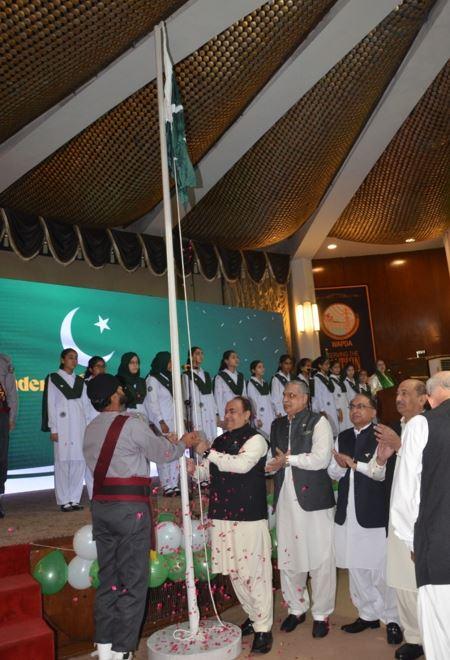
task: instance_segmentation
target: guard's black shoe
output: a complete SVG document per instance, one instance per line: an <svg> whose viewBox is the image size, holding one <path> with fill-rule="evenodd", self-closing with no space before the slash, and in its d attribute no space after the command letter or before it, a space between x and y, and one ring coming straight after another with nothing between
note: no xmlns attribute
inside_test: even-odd
<svg viewBox="0 0 450 660"><path fill-rule="evenodd" d="M303 615L298 616L291 614L288 615L282 623L280 629L286 632L292 632L297 626L305 621L306 617L305 613L301 614Z"/></svg>
<svg viewBox="0 0 450 660"><path fill-rule="evenodd" d="M403 640L403 635L402 631L400 627L397 623L391 622L386 625L387 643L390 644L401 644Z"/></svg>
<svg viewBox="0 0 450 660"><path fill-rule="evenodd" d="M72 511L80 511L84 509L84 506L78 503L71 503L71 507Z"/></svg>
<svg viewBox="0 0 450 660"><path fill-rule="evenodd" d="M172 488L168 488L163 491L163 497L173 497L174 495L174 489Z"/></svg>
<svg viewBox="0 0 450 660"><path fill-rule="evenodd" d="M423 645L406 643L401 646L395 651L395 657L399 660L416 660L424 655L424 650L422 646Z"/></svg>
<svg viewBox="0 0 450 660"><path fill-rule="evenodd" d="M253 645L252 643L251 653L260 654L265 654L269 653L272 647L273 641L272 632L256 632L254 636Z"/></svg>
<svg viewBox="0 0 450 660"><path fill-rule="evenodd" d="M318 621L314 620L312 632L312 636L315 638L321 638L326 637L329 631L329 624L328 619L323 621Z"/></svg>
<svg viewBox="0 0 450 660"><path fill-rule="evenodd" d="M254 633L253 623L248 617L240 627L241 628L242 636L246 636Z"/></svg>
<svg viewBox="0 0 450 660"><path fill-rule="evenodd" d="M367 621L362 619L359 617L352 623L341 626L341 630L342 630L348 633L359 633L367 629L375 629L380 627L380 623L379 620Z"/></svg>

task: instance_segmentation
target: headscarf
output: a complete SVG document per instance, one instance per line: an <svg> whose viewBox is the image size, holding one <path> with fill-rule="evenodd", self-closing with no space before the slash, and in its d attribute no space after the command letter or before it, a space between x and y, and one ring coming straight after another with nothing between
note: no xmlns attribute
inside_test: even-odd
<svg viewBox="0 0 450 660"><path fill-rule="evenodd" d="M172 392L172 373L168 369L168 365L171 360L171 355L168 351L163 351L157 353L153 359L151 364L151 368L149 374L165 385L170 392Z"/></svg>
<svg viewBox="0 0 450 660"><path fill-rule="evenodd" d="M117 376L122 386L127 397L127 408L136 408L136 404L142 404L145 398L147 391L146 382L140 375L140 370L138 370L136 374L131 374L129 368L129 364L132 358L137 357L139 361L139 356L134 352L128 352L122 355L120 364L118 369Z"/></svg>

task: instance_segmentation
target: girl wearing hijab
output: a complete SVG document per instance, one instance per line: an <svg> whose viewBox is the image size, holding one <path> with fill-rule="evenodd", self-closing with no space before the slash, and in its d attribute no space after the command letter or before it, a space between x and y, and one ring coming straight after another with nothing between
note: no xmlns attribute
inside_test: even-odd
<svg viewBox="0 0 450 660"><path fill-rule="evenodd" d="M279 360L278 371L273 377L271 383L271 396L276 416L279 417L285 415L283 404L284 387L291 381L291 374L294 363L292 357L287 354L283 354Z"/></svg>
<svg viewBox="0 0 450 660"><path fill-rule="evenodd" d="M225 407L228 401L238 396L247 397L247 392L245 379L242 373L237 370L240 362L238 354L232 350L226 350L223 354L218 373L214 380L214 394L217 406L218 413L220 420L220 425L223 429L225 411Z"/></svg>
<svg viewBox="0 0 450 660"><path fill-rule="evenodd" d="M260 360L255 360L250 364L251 376L247 387L248 397L252 405L255 424L257 431L269 439L270 435L270 431L272 423L275 418L275 412L270 393L270 387L268 382L264 380L264 374L265 370L264 363Z"/></svg>
<svg viewBox="0 0 450 660"><path fill-rule="evenodd" d="M148 392L149 408L150 412L149 419L161 433L165 434L175 431L174 408L172 388L171 356L169 352L164 351L156 354L151 364L151 368L146 380L146 387ZM169 497L180 495L179 482L179 464L177 460L170 463L158 464L157 468L161 486L163 490L163 495Z"/></svg>
<svg viewBox="0 0 450 660"><path fill-rule="evenodd" d="M145 417L148 422L150 419L150 411L147 393L147 387L145 379L140 376L140 360L138 355L133 352L128 352L122 355L118 371L117 376L124 390L127 400L127 412L135 412L139 413Z"/></svg>
<svg viewBox="0 0 450 660"><path fill-rule="evenodd" d="M334 389L333 393L338 417L339 433L353 426L349 417L349 402L345 385L341 379L341 369L339 360L333 360L330 364L330 379L333 383Z"/></svg>
<svg viewBox="0 0 450 660"><path fill-rule="evenodd" d="M43 403L43 414L42 431L50 431L54 449L54 459L55 493L57 502L62 512L67 512L84 509L80 504L86 468L83 452L83 442L86 420L82 399L84 386L82 378L74 373L78 363L78 353L73 349L69 348L62 351L60 358L60 366L58 371L49 374L46 379Z"/></svg>
<svg viewBox="0 0 450 660"><path fill-rule="evenodd" d="M211 444L218 435L217 430L219 420L217 412L217 406L214 397L212 380L209 373L203 370L202 366L204 355L202 348L195 346L192 349L187 361L186 370L182 376L183 394L186 407L187 417L193 430L200 430L204 432L207 439Z"/></svg>

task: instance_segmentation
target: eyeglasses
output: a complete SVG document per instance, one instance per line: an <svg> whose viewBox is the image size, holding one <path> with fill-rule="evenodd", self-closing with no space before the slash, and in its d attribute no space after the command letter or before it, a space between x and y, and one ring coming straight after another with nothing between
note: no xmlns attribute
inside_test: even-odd
<svg viewBox="0 0 450 660"><path fill-rule="evenodd" d="M362 410L366 408L373 409L374 409L371 405L361 404L356 404L350 403L349 405L349 409L352 410Z"/></svg>

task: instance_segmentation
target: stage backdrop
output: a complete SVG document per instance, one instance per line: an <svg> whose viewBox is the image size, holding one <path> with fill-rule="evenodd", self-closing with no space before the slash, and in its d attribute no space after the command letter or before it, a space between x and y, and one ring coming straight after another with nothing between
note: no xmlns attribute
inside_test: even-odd
<svg viewBox="0 0 450 660"><path fill-rule="evenodd" d="M0 317L0 351L11 356L15 367L20 405L17 427L11 435L10 462L10 477L6 491L23 490L23 476L40 478L51 475L53 471L53 452L49 434L40 431L42 391L46 374L57 369L59 364L59 355L63 347L74 347L78 352L80 365L76 373L83 373L89 357L95 354L104 356L109 373L116 374L122 352L136 351L141 357L141 376L147 376L152 358L157 352L170 349L167 299L7 279L0 279L0 292L4 310ZM249 378L249 364L254 358L265 361L268 377L274 372L278 362L278 357L285 349L281 314L246 309L196 303L189 303L192 342L205 350L205 367L212 375L217 372L221 355L226 349L235 349L241 357L241 370ZM178 302L181 360L187 358L187 339L184 303ZM29 479L25 487L31 491L38 486L38 480ZM14 486L14 481L20 479L22 484L20 488Z"/></svg>
<svg viewBox="0 0 450 660"><path fill-rule="evenodd" d="M370 372L374 369L375 352L371 319L369 298L367 285L357 286L326 288L316 288L316 300L318 304L321 328L320 333L320 342L322 354L327 352L331 360L338 359L343 368L347 362L352 362L357 369L364 368Z"/></svg>

